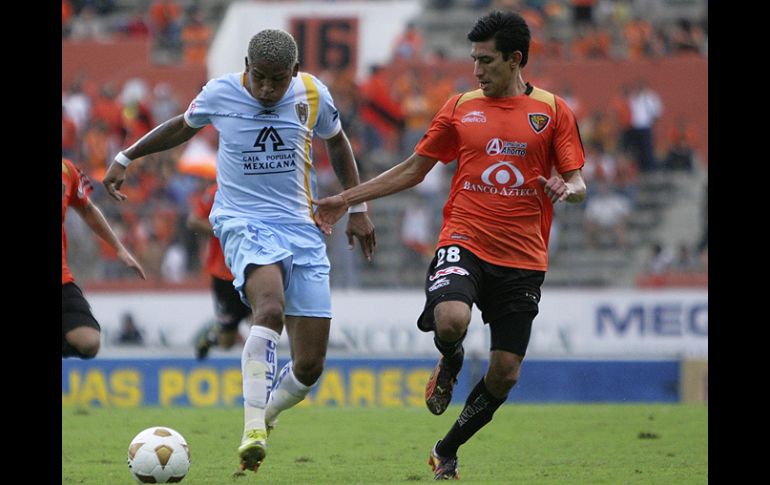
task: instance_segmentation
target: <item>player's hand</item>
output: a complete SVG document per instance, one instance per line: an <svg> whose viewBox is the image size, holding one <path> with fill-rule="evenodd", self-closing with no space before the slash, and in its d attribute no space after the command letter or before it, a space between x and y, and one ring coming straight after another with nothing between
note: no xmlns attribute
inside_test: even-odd
<svg viewBox="0 0 770 485"><path fill-rule="evenodd" d="M548 179L547 179L541 175L538 176L538 180L544 188L545 193L552 203L555 203L559 201L564 201L572 193L564 180L559 176L555 175Z"/></svg>
<svg viewBox="0 0 770 485"><path fill-rule="evenodd" d="M317 224L323 233L327 235L331 235L333 226L345 213L348 207L347 203L341 195L334 195L336 196L327 197L317 201L313 201L317 208L315 214L315 219Z"/></svg>
<svg viewBox="0 0 770 485"><path fill-rule="evenodd" d="M141 279L146 280L146 275L144 270L140 264L136 260L130 252L124 248L123 248L118 251L117 256L121 262L130 268L134 270Z"/></svg>
<svg viewBox="0 0 770 485"><path fill-rule="evenodd" d="M109 167L104 178L103 178L102 182L105 187L108 194L117 201L123 201L127 199L127 196L119 191L125 179L126 167L113 161Z"/></svg>
<svg viewBox="0 0 770 485"><path fill-rule="evenodd" d="M349 248L353 249L355 245L355 238L357 238L362 249L365 258L370 262L372 261L373 252L376 245L375 229L373 224L369 218L366 212L356 212L349 215L348 223L346 231L348 238Z"/></svg>

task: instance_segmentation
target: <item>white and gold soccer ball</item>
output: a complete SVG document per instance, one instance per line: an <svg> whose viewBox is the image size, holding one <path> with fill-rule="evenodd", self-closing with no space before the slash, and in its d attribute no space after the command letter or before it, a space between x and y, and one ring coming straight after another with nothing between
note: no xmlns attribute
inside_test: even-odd
<svg viewBox="0 0 770 485"><path fill-rule="evenodd" d="M155 426L141 431L131 442L128 449L128 467L130 472L139 483L180 483L190 469L190 452L186 441L182 435L173 429L162 426Z"/></svg>

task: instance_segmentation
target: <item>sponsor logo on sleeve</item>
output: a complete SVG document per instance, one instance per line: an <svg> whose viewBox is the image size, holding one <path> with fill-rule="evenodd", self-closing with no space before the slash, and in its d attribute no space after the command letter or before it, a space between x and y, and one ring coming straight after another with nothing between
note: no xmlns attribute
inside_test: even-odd
<svg viewBox="0 0 770 485"><path fill-rule="evenodd" d="M486 123L487 119L483 111L471 111L463 116L461 120L462 124L471 123Z"/></svg>

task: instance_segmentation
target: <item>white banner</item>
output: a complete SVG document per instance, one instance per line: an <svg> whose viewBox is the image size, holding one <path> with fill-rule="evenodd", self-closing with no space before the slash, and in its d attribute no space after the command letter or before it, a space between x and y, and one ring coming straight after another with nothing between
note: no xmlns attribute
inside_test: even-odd
<svg viewBox="0 0 770 485"><path fill-rule="evenodd" d="M528 353L528 357L566 358L669 357L708 357L708 295L706 290L569 290L544 288L539 311L534 323ZM419 356L436 355L431 334L419 331L415 323L424 305L423 291L417 289L406 291L333 291L333 318L330 339L330 352L360 355L397 356ZM119 328L121 316L129 311L151 345L164 343L171 347L189 347L197 330L207 321L214 319L212 294L205 291L170 292L89 292L86 287L85 294L103 328L107 352ZM466 353L477 352L485 356L489 347L489 331L481 322L480 312L475 308L465 344ZM285 334L280 347L287 348ZM242 333L247 331L244 323Z"/></svg>

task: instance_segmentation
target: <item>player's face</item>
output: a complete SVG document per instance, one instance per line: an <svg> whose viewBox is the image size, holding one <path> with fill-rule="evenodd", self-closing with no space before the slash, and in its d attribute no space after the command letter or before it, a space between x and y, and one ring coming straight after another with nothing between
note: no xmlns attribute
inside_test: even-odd
<svg viewBox="0 0 770 485"><path fill-rule="evenodd" d="M516 77L515 76L515 68L513 68L511 59L504 61L502 52L495 49L495 41L493 39L483 42L472 42L472 47L471 56L474 61L474 75L479 82L479 86L482 90L484 95L490 97L503 97L513 95Z"/></svg>
<svg viewBox="0 0 770 485"><path fill-rule="evenodd" d="M266 106L271 106L277 103L284 95L292 79L297 74L298 68L298 64L292 68L288 68L265 61L259 61L250 66L247 60L246 70L248 77L252 96Z"/></svg>

